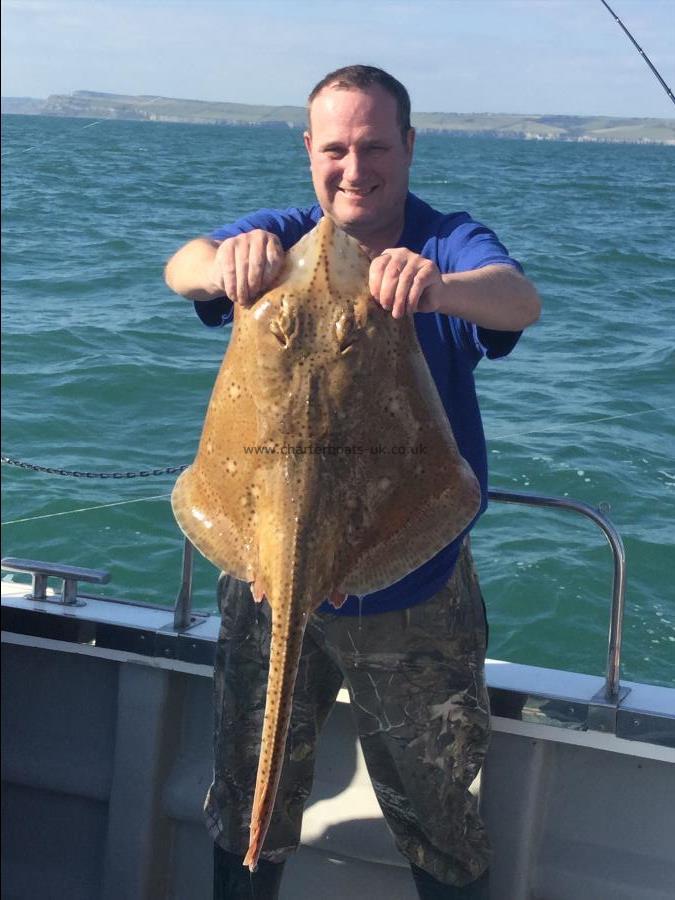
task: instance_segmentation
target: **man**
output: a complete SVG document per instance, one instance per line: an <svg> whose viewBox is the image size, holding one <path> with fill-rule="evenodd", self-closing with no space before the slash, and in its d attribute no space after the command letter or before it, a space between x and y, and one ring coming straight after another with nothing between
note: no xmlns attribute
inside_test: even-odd
<svg viewBox="0 0 675 900"><path fill-rule="evenodd" d="M205 809L215 844L215 897L277 897L283 861L298 844L303 805L310 788L317 734L344 679L349 689L360 738L378 799L401 852L408 858L420 898L487 898L489 847L471 788L488 747L489 713L483 672L487 627L466 533L422 567L389 588L362 600L350 597L338 612L324 605L311 619L306 633L282 778L260 868L252 877L242 868L264 703L269 616L251 602L247 587L228 579L220 581L222 624L216 664L216 766ZM309 127L304 137L318 204L308 209L263 210L184 246L167 264L166 281L173 290L191 299L205 324L220 325L232 318L232 302L250 306L277 279L285 252L325 214L359 242L371 258L370 289L375 300L396 318L415 314L416 330L459 446L481 483L484 509L487 486L486 453L472 373L480 358L505 356L541 311L537 292L491 231L461 212L444 216L407 191L416 132L410 127L410 102L404 86L380 69L355 65L327 75L309 97Z"/></svg>

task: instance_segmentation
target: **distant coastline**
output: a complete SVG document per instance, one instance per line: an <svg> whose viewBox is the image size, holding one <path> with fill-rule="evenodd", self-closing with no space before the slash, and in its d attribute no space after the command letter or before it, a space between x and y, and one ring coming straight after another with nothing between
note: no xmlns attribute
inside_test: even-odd
<svg viewBox="0 0 675 900"><path fill-rule="evenodd" d="M15 97L2 97L1 110L3 114L34 115L179 123L220 126L242 125L285 128L303 128L307 121L304 107L255 105L170 98L155 96L135 96L81 90L65 95L52 95L46 99ZM560 115L526 115L479 113L474 114L422 112L413 116L413 124L419 132L444 133L460 136L477 136L534 140L589 142L610 142L675 145L675 119L564 116Z"/></svg>

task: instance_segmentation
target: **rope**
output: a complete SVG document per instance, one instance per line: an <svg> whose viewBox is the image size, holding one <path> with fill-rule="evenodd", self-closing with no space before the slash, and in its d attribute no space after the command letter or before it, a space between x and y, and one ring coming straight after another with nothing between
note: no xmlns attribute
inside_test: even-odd
<svg viewBox="0 0 675 900"><path fill-rule="evenodd" d="M597 423L642 415L649 413L667 411L675 408L673 405L610 416L606 416L575 423L560 423L547 426L542 426L526 431L511 432L503 434L490 435L490 440L503 440L515 437L520 437L547 431L558 430L565 430L579 426L584 426Z"/></svg>
<svg viewBox="0 0 675 900"><path fill-rule="evenodd" d="M10 147L2 150L1 157L3 158L12 153L24 153L39 149L45 145L63 139L70 135L63 133L52 138L40 142L39 144L20 149L15 147ZM116 120L112 117L106 117L105 120L99 119L82 126L79 130L83 130L103 124L104 121ZM145 104L146 107L167 98L159 97L155 97Z"/></svg>
<svg viewBox="0 0 675 900"><path fill-rule="evenodd" d="M33 471L62 476L105 479L123 479L154 476L179 473L188 468L188 464L148 470L121 472L85 472L42 466L15 459L2 454L0 458L2 463ZM538 427L532 430L493 435L491 440L503 440L546 431L563 429L643 415L648 413L665 411L673 409L673 405L610 416L606 416L581 422ZM118 501L54 513L3 521L2 525L11 525L118 506L169 498L171 494L163 494L140 498Z"/></svg>
<svg viewBox="0 0 675 900"><path fill-rule="evenodd" d="M43 466L12 458L2 453L1 458L2 463L31 471L55 475L79 478L96 479L124 479L149 477L167 474L177 474L188 468L188 464L147 470L119 472L88 472ZM170 498L170 494L164 494L140 498L118 501L59 512L3 521L0 524L3 526L23 523L123 505Z"/></svg>
<svg viewBox="0 0 675 900"><path fill-rule="evenodd" d="M169 498L171 494L165 494L120 501L93 506L75 509L48 514L44 514L35 516L4 521L0 524L5 525L10 525L61 516L71 515L77 513L134 503L137 503Z"/></svg>
<svg viewBox="0 0 675 900"><path fill-rule="evenodd" d="M1 157L3 158L12 153L26 153L31 151L40 149L44 145L49 144L67 137L68 135L64 133L53 138L43 141L36 145L34 145L21 149L14 147L10 147L2 151ZM101 120L97 120L86 125L82 126L82 130L102 124Z"/></svg>

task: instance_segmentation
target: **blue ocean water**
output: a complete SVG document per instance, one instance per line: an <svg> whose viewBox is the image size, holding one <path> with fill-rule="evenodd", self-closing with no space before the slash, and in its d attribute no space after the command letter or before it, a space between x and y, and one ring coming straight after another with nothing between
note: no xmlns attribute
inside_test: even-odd
<svg viewBox="0 0 675 900"><path fill-rule="evenodd" d="M560 143L419 135L411 187L434 206L447 211L465 209L494 228L540 289L545 314L506 361L481 363L477 377L489 447L491 486L607 504L626 545L629 566L622 674L629 679L675 685L675 350L675 148L663 146ZM89 471L134 471L191 462L209 395L228 337L200 326L189 304L171 294L162 282L163 263L182 242L254 208L309 203L314 199L299 131L3 116L3 454L43 465ZM493 504L473 534L491 628L490 657L598 674L605 670L612 560L605 540L592 524L573 515ZM112 480L62 478L3 466L3 553L110 569L108 595L171 604L178 589L182 543L167 501L175 476ZM216 571L202 559L196 570L195 606L212 609Z"/></svg>

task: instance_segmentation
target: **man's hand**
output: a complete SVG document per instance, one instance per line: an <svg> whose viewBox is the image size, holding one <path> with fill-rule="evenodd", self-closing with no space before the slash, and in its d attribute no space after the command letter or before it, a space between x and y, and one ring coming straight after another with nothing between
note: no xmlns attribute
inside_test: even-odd
<svg viewBox="0 0 675 900"><path fill-rule="evenodd" d="M284 261L284 253L279 239L271 233L261 230L255 230L225 240L220 243L204 237L197 238L182 246L169 260L165 268L165 279L168 286L178 294L195 301L203 301L225 296L231 300L247 306L272 286L279 275Z"/></svg>
<svg viewBox="0 0 675 900"><path fill-rule="evenodd" d="M208 278L217 291L221 291L231 300L245 306L249 305L272 286L281 271L284 259L284 253L280 242L275 234L258 229L224 240L217 248Z"/></svg>
<svg viewBox="0 0 675 900"><path fill-rule="evenodd" d="M541 303L536 290L531 282L510 265L494 264L464 272L441 274L435 263L405 248L386 249L370 263L369 288L376 301L396 319L419 312L428 313L436 312L461 318L487 329L509 331L520 331L537 321L541 311Z"/></svg>
<svg viewBox="0 0 675 900"><path fill-rule="evenodd" d="M433 262L405 248L395 248L385 250L371 261L369 277L369 288L374 299L386 310L391 310L393 318L399 319L417 312L435 312L440 301L439 291L443 286L440 271Z"/></svg>

